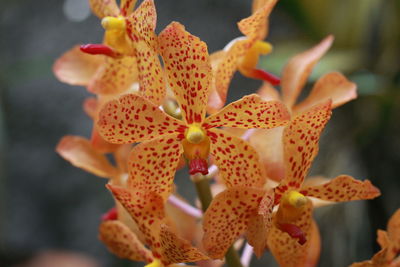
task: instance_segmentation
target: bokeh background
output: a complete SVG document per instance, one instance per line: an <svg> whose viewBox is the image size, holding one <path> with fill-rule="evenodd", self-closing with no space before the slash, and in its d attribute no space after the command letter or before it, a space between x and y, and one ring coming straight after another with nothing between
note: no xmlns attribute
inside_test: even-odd
<svg viewBox="0 0 400 267"><path fill-rule="evenodd" d="M84 88L62 84L52 75L52 64L57 57L76 44L100 42L103 32L98 19L90 13L86 0L31 1L25 0L1 0L0 6L0 266L46 266L31 260L38 257L49 259L53 264L46 267L64 266L60 263L69 257L65 252L88 258L85 266L144 266L118 259L111 255L97 239L97 230L101 214L112 206L111 196L104 187L106 180L95 177L71 166L55 153L54 149L61 136L68 134L90 136L91 122L81 109L84 98L89 95ZM370 258L378 249L375 239L377 228L385 229L388 217L400 206L400 63L400 1L396 0L281 0L271 15L269 40L274 46L274 52L262 59L261 66L276 74L280 74L283 66L292 56L314 45L330 33L336 37L333 47L314 70L310 84L322 74L330 70L340 70L358 85L358 99L335 110L322 139L320 152L311 173L331 177L346 173L361 179L369 179L382 190L382 197L372 201L342 204L318 209L314 214L320 226L323 243L320 266L346 266L352 262ZM159 19L157 28L158 32L173 20L183 23L189 31L208 43L210 53L220 49L232 39L240 35L235 23L251 14L251 0L155 0ZM230 100L234 100L257 89L262 84L236 74L231 85ZM177 179L186 196L192 194L194 188L184 174ZM252 266L276 266L271 257L267 254L259 261L254 260ZM73 266L81 266L76 262Z"/></svg>

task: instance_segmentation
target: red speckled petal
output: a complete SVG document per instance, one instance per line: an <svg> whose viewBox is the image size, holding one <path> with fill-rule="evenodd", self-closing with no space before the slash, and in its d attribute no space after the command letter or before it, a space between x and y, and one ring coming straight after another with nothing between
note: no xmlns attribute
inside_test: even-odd
<svg viewBox="0 0 400 267"><path fill-rule="evenodd" d="M151 262L153 261L153 257L150 251L142 244L134 233L126 226L120 221L115 220L113 221L106 221L102 223L99 228L99 238L107 247L112 253L121 258L128 259L134 261Z"/></svg>
<svg viewBox="0 0 400 267"><path fill-rule="evenodd" d="M121 0L120 3L120 5L121 15L126 17L127 16L131 14L134 8L137 1L135 0Z"/></svg>
<svg viewBox="0 0 400 267"><path fill-rule="evenodd" d="M216 112L221 109L224 105L226 100L226 92L224 96L221 96L220 96L217 90L215 85L215 81L217 78L217 69L219 65L224 59L226 56L227 51L221 50L220 50L210 54L210 62L213 74L213 77L212 82L210 86L210 94L208 100L207 108L207 112L208 114L212 114ZM220 98L224 97L224 99Z"/></svg>
<svg viewBox="0 0 400 267"><path fill-rule="evenodd" d="M361 181L357 180L350 176L342 175L335 178L331 181L322 185L317 186L313 186L302 188L300 192L307 196L318 198L323 200L339 202L355 200L359 200L372 199L380 195L380 191L372 185L370 181Z"/></svg>
<svg viewBox="0 0 400 267"><path fill-rule="evenodd" d="M259 258L263 255L264 251L267 247L267 241L268 233L272 224L272 212L274 204L274 194L273 190L268 190L264 195L261 201L258 209L258 213L253 216L250 220L248 227L247 234L246 234L249 244L254 247L254 251L255 255Z"/></svg>
<svg viewBox="0 0 400 267"><path fill-rule="evenodd" d="M210 206L205 213L203 221L204 234L203 241L203 245L209 256L214 259L221 258L224 256L227 250L240 235L244 233L247 229L248 224L251 217L258 212L259 204L263 197L265 191L261 189L244 187L245 186L237 186L228 189L217 195L213 200Z"/></svg>
<svg viewBox="0 0 400 267"><path fill-rule="evenodd" d="M318 152L318 144L321 133L329 119L331 115L331 101L315 106L307 111L296 116L292 120L284 130L283 135L285 173L285 177L277 188L275 192L283 193L289 188L296 189L300 188L307 174L311 164Z"/></svg>
<svg viewBox="0 0 400 267"><path fill-rule="evenodd" d="M265 178L262 173L257 152L247 142L225 131L216 129L211 129L208 133L211 140L211 144L210 153L213 157L214 162L218 166L220 178L222 179L227 187L231 187L236 185L251 186L258 187L263 186L265 182Z"/></svg>
<svg viewBox="0 0 400 267"><path fill-rule="evenodd" d="M285 67L282 75L281 84L283 99L286 104L290 108L294 105L312 70L314 66L330 47L333 41L333 36L328 36L320 43L316 46L302 53L297 55L291 59Z"/></svg>
<svg viewBox="0 0 400 267"><path fill-rule="evenodd" d="M186 127L182 122L167 115L156 106L147 100L137 95L129 94L121 97L117 100L109 101L103 108L100 113L98 124L98 130L107 141L120 144L131 143L152 139L161 136L178 132Z"/></svg>
<svg viewBox="0 0 400 267"><path fill-rule="evenodd" d="M121 203L137 224L139 229L144 235L146 245L150 246L154 256L160 256L160 230L161 224L165 223L165 215L163 203L163 199L158 195L152 192L147 192L136 190L130 190L108 184L107 186L113 194L116 199Z"/></svg>
<svg viewBox="0 0 400 267"><path fill-rule="evenodd" d="M153 140L144 142L134 147L131 153L129 161L129 166L130 178L128 181L128 186L138 190L153 191L160 195L166 200L170 194L173 188L173 181L178 164L183 151L181 143L177 137L178 134L173 134L154 139Z"/></svg>
<svg viewBox="0 0 400 267"><path fill-rule="evenodd" d="M312 223L312 205L310 200L299 218L291 223L298 227L305 233L306 243L302 245L299 244L298 239L290 237L288 233L281 231L276 225L276 216L274 216L274 224L269 232L268 237L268 246L272 254L280 266L285 267L294 267L303 266L308 259L309 251L311 242L310 241L312 234L312 230L316 228L311 227Z"/></svg>
<svg viewBox="0 0 400 267"><path fill-rule="evenodd" d="M133 57L128 56L124 56L119 58L106 57L104 62L97 71L95 75L91 81L88 86L89 91L95 94L118 94L130 88L134 82L137 82L138 78L138 73L136 59Z"/></svg>
<svg viewBox="0 0 400 267"><path fill-rule="evenodd" d="M107 16L113 16L115 17L119 15L119 9L117 5L115 0L89 0L89 3L92 11L95 15L101 19Z"/></svg>
<svg viewBox="0 0 400 267"><path fill-rule="evenodd" d="M210 62L206 44L197 37L192 35L185 30L184 26L176 22L173 22L163 30L159 37L159 42L160 48L168 78L169 85L173 90L177 100L180 105L183 117L188 124L195 122L201 123L205 116L206 106L208 101L210 82L212 76Z"/></svg>
<svg viewBox="0 0 400 267"><path fill-rule="evenodd" d="M103 138L99 133L95 127L93 127L90 141L92 148L102 154L109 153L116 151L120 145L110 143L103 139Z"/></svg>
<svg viewBox="0 0 400 267"><path fill-rule="evenodd" d="M268 17L271 12L277 1L278 0L269 0L264 3L262 7L256 10L251 16L240 21L238 24L240 31L249 38L252 39L262 40L266 37L268 24L267 23Z"/></svg>
<svg viewBox="0 0 400 267"><path fill-rule="evenodd" d="M340 73L336 72L332 72L325 75L318 80L311 91L308 97L298 105L294 106L294 111L297 113L304 111L321 102L324 102L331 98L332 101L332 108L335 108L357 97L357 93L356 91L357 87L355 83L351 82L344 76Z"/></svg>
<svg viewBox="0 0 400 267"><path fill-rule="evenodd" d="M196 248L191 245L188 241L181 238L176 235L167 225L163 224L161 227L160 237L162 250L162 260L164 264L178 263L187 262L193 262L201 260L205 260L210 259Z"/></svg>
<svg viewBox="0 0 400 267"><path fill-rule="evenodd" d="M53 71L56 77L62 82L72 85L79 85L84 86L88 85L95 74L100 65L104 62L104 57L97 55L89 55L84 53L80 51L80 47L81 46L77 45L65 53L59 58L57 60L53 66Z"/></svg>
<svg viewBox="0 0 400 267"><path fill-rule="evenodd" d="M64 136L61 140L57 146L56 150L64 159L68 161L73 165L84 170L101 177L107 178L111 178L118 173L117 169L116 169L110 164L105 155L102 154L93 149L92 145L90 143L87 139L77 136Z"/></svg>
<svg viewBox="0 0 400 267"><path fill-rule="evenodd" d="M272 128L285 125L290 118L290 116L284 104L276 101L263 101L257 94L253 94L244 97L241 99L228 105L220 111L208 117L205 121L203 127L207 129L215 127L220 127L222 126L248 129L255 128Z"/></svg>

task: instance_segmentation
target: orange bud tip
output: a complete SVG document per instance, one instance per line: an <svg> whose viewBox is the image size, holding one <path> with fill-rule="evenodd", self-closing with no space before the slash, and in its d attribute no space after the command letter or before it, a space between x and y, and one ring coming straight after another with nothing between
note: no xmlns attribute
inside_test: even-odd
<svg viewBox="0 0 400 267"><path fill-rule="evenodd" d="M203 175L207 175L208 173L208 165L206 160L205 159L198 158L190 160L189 165L189 174L192 175L197 174L195 173L200 173Z"/></svg>
<svg viewBox="0 0 400 267"><path fill-rule="evenodd" d="M280 83L280 78L272 74L261 69L254 69L253 68L252 73L253 78L263 80L270 83L275 86L279 85Z"/></svg>
<svg viewBox="0 0 400 267"><path fill-rule="evenodd" d="M102 44L86 44L80 46L80 50L85 53L95 55L103 55L111 57L117 57L117 53L110 47Z"/></svg>
<svg viewBox="0 0 400 267"><path fill-rule="evenodd" d="M101 220L104 221L116 220L118 219L117 216L118 218L117 209L114 207L109 210L109 211L102 215Z"/></svg>
<svg viewBox="0 0 400 267"><path fill-rule="evenodd" d="M298 239L298 243L301 245L305 244L307 240L305 234L300 228L293 224L279 224L279 226L278 228L282 231L288 233L292 238L296 238Z"/></svg>

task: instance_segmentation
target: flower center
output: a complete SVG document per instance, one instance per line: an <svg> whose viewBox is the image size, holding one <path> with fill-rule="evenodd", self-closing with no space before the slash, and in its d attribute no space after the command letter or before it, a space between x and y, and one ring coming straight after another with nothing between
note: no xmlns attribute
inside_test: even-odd
<svg viewBox="0 0 400 267"><path fill-rule="evenodd" d="M164 267L164 263L163 265L162 262L158 259L154 259L152 262L144 266L147 267Z"/></svg>
<svg viewBox="0 0 400 267"><path fill-rule="evenodd" d="M296 208L300 208L304 206L307 202L307 198L302 194L296 191L291 191L286 195L287 203Z"/></svg>
<svg viewBox="0 0 400 267"><path fill-rule="evenodd" d="M186 140L193 144L198 144L202 142L206 137L206 135L201 127L195 124L191 124L188 128L185 133L185 136Z"/></svg>

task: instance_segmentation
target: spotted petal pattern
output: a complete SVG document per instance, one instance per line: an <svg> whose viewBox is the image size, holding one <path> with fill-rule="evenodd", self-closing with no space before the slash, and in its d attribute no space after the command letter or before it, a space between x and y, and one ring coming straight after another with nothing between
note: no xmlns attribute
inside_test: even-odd
<svg viewBox="0 0 400 267"><path fill-rule="evenodd" d="M56 150L64 159L68 161L73 165L77 167L85 170L98 176L106 178L111 178L118 173L117 169L111 165L106 156L94 150L91 144L87 139L77 136L64 136L57 146Z"/></svg>
<svg viewBox="0 0 400 267"><path fill-rule="evenodd" d="M238 237L246 231L250 218L258 212L258 206L264 195L264 190L260 189L244 187L245 186L237 186L235 187L229 188L216 196L205 213L203 221L204 234L203 241L203 245L209 256L214 259L221 258L224 256L227 250Z"/></svg>
<svg viewBox="0 0 400 267"><path fill-rule="evenodd" d="M134 261L151 262L153 261L153 257L150 251L142 244L134 233L126 226L122 222L115 220L111 221L106 221L101 224L99 230L99 237L102 242L105 243L109 250L114 254L121 258L128 259Z"/></svg>
<svg viewBox="0 0 400 267"><path fill-rule="evenodd" d="M256 187L263 186L265 182L265 178L262 173L257 152L247 142L237 137L219 129L211 129L207 132L211 140L211 144L210 153L213 157L214 162L219 168L219 173L221 178L227 187L231 187L237 185L252 186Z"/></svg>
<svg viewBox="0 0 400 267"><path fill-rule="evenodd" d="M183 132L186 126L180 121L173 118L164 113L156 106L147 100L137 95L129 94L121 97L117 100L109 101L103 108L100 113L98 124L98 129L106 141L120 144L137 142L152 139L164 135L175 133L180 131Z"/></svg>
<svg viewBox="0 0 400 267"><path fill-rule="evenodd" d="M324 200L338 202L355 200L359 200L372 199L380 195L380 191L375 187L368 180L362 181L357 180L352 177L346 175L342 175L337 177L331 181L322 185L317 186L313 186L302 188L300 192L307 196L313 197Z"/></svg>
<svg viewBox="0 0 400 267"><path fill-rule="evenodd" d="M355 83L349 81L345 76L340 73L336 72L332 72L325 75L318 80L311 91L307 98L298 105L294 106L294 111L297 113L308 109L320 102L324 102L331 98L332 101L332 109L344 104L349 101L356 98L357 94L356 89L357 87Z"/></svg>
<svg viewBox="0 0 400 267"><path fill-rule="evenodd" d="M105 57L105 61L99 68L91 81L88 86L89 91L95 94L118 94L130 88L134 82L138 81L138 75L136 59L133 57L128 56L124 56L120 58Z"/></svg>
<svg viewBox="0 0 400 267"><path fill-rule="evenodd" d="M284 101L290 109L292 107L297 99L309 76L314 66L330 47L333 41L333 36L328 36L320 43L316 46L304 52L293 57L285 67L283 71L281 83L282 92Z"/></svg>
<svg viewBox="0 0 400 267"><path fill-rule="evenodd" d="M128 186L137 190L152 191L162 196L166 200L172 191L174 175L183 151L181 143L177 137L177 133L172 135L168 135L148 141L142 143L134 147L130 156L129 163L130 177L128 181Z"/></svg>
<svg viewBox="0 0 400 267"><path fill-rule="evenodd" d="M117 5L115 0L89 0L90 7L92 11L95 15L101 19L107 16L113 16L115 17L119 15L119 9Z"/></svg>
<svg viewBox="0 0 400 267"><path fill-rule="evenodd" d="M272 128L284 125L288 122L290 116L286 108L283 103L276 101L263 101L257 94L253 94L246 96L239 100L228 105L220 111L208 117L204 124L204 128L208 129L209 128L225 126L228 127L232 127L248 129L253 128Z"/></svg>
<svg viewBox="0 0 400 267"><path fill-rule="evenodd" d="M201 260L205 260L210 259L196 248L192 246L189 242L181 238L174 233L167 225L163 224L161 227L160 237L162 250L163 250L162 255L163 261L165 265L172 263L193 262Z"/></svg>
<svg viewBox="0 0 400 267"><path fill-rule="evenodd" d="M104 57L99 55L89 55L84 53L80 51L80 47L81 46L77 45L65 53L59 58L58 58L53 67L53 71L56 77L62 82L67 83L71 85L79 85L84 86L88 85L91 80L94 76L97 70L104 60Z"/></svg>
<svg viewBox="0 0 400 267"><path fill-rule="evenodd" d="M168 78L169 85L173 89L176 99L180 105L183 116L185 120L188 124L195 122L201 123L205 116L205 111L208 99L210 82L212 76L208 53L206 44L196 37L187 32L183 26L177 22L173 22L163 30L159 37L160 48Z"/></svg>
<svg viewBox="0 0 400 267"><path fill-rule="evenodd" d="M306 242L305 244L301 245L299 244L297 239L290 237L288 233L282 231L278 228L276 224L277 223L274 219L274 225L269 232L268 237L268 246L272 254L279 264L279 266L286 267L294 267L303 266L307 260L308 253L310 242ZM312 218L312 206L311 201L308 201L307 205L301 215L298 219L291 222L302 230L305 234L308 241L312 235ZM276 219L276 216L273 217Z"/></svg>
<svg viewBox="0 0 400 267"><path fill-rule="evenodd" d="M121 15L126 17L127 16L131 14L134 8L137 1L138 0L121 0L120 3L120 5Z"/></svg>
<svg viewBox="0 0 400 267"><path fill-rule="evenodd" d="M318 146L319 138L323 129L331 116L331 101L329 101L314 107L307 111L296 116L284 130L283 136L284 150L285 176L280 185L276 189L278 192L283 193L289 188L296 189L300 188L307 174L311 164L318 152Z"/></svg>

